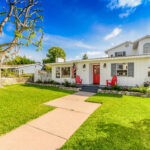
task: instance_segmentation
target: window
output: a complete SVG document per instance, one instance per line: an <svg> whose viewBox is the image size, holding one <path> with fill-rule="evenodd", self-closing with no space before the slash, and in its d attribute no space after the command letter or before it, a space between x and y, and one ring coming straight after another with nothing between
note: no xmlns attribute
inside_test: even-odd
<svg viewBox="0 0 150 150"><path fill-rule="evenodd" d="M127 72L128 68L128 64L124 63L122 64L117 64L117 70L116 68L117 72L117 76L127 76L128 70Z"/></svg>
<svg viewBox="0 0 150 150"><path fill-rule="evenodd" d="M118 76L123 76L134 77L134 63L121 63L117 64L111 64L111 76L117 75Z"/></svg>
<svg viewBox="0 0 150 150"><path fill-rule="evenodd" d="M143 53L146 54L150 54L150 43L145 43L143 47Z"/></svg>
<svg viewBox="0 0 150 150"><path fill-rule="evenodd" d="M126 52L124 51L120 52L115 52L115 57L119 57L126 56Z"/></svg>
<svg viewBox="0 0 150 150"><path fill-rule="evenodd" d="M60 67L57 67L56 70L56 78L60 78Z"/></svg>
<svg viewBox="0 0 150 150"><path fill-rule="evenodd" d="M69 78L70 76L70 67L62 67L61 70L61 77L64 78Z"/></svg>

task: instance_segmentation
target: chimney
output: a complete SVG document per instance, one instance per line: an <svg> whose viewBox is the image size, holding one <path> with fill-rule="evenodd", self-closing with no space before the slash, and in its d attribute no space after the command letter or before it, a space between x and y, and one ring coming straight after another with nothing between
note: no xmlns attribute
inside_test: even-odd
<svg viewBox="0 0 150 150"><path fill-rule="evenodd" d="M66 61L62 58L56 58L56 63L62 63Z"/></svg>

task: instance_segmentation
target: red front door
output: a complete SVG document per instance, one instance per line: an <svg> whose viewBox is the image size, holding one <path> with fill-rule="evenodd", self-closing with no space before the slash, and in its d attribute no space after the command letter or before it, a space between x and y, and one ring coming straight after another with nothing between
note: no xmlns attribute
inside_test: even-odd
<svg viewBox="0 0 150 150"><path fill-rule="evenodd" d="M93 84L100 84L100 65L93 65Z"/></svg>

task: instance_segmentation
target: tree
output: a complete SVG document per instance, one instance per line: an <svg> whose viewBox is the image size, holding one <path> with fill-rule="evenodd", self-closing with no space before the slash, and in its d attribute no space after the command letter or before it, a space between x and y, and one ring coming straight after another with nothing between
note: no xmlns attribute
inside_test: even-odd
<svg viewBox="0 0 150 150"><path fill-rule="evenodd" d="M2 12L0 12L0 37L5 30L3 29L6 27L8 23L13 26L13 35L11 34L12 39L8 42L0 44L0 66L5 58L11 57L15 55L18 51L19 47L24 46L28 46L32 44L32 45L37 47L37 51L38 50L42 49L42 40L44 35L43 32L42 22L43 18L41 5L40 0L6 0L6 7L0 5ZM1 67L0 69L0 79L1 77Z"/></svg>
<svg viewBox="0 0 150 150"><path fill-rule="evenodd" d="M12 60L5 63L8 65L16 65L29 64L35 64L35 61L30 59L25 56L21 57L23 56L17 56Z"/></svg>
<svg viewBox="0 0 150 150"><path fill-rule="evenodd" d="M54 63L56 60L56 58L61 58L66 59L66 54L64 50L62 48L58 47L53 47L49 49L48 48L48 52L46 56L48 57L45 59L43 59L43 63Z"/></svg>
<svg viewBox="0 0 150 150"><path fill-rule="evenodd" d="M88 59L88 57L86 53L82 56L83 61L84 60Z"/></svg>

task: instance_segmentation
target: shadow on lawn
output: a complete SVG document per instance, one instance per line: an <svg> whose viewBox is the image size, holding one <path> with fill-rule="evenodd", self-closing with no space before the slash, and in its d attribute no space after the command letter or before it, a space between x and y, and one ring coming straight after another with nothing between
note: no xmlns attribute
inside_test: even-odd
<svg viewBox="0 0 150 150"><path fill-rule="evenodd" d="M104 148L107 147L110 149L119 150L146 150L150 149L150 142L149 144L150 138L150 119L146 119L138 122L131 122L132 126L133 127L128 127L122 126L118 124L106 124L101 122L99 123L97 129L99 130L96 132L101 132L106 134L106 138L99 138L98 142L96 139L96 145L100 142Z"/></svg>
<svg viewBox="0 0 150 150"><path fill-rule="evenodd" d="M61 89L60 88L47 86L46 85L44 86L39 85L27 84L23 84L20 86L29 87L36 88L40 89L49 90L57 92L61 92L65 93L70 94L74 93L74 91Z"/></svg>
<svg viewBox="0 0 150 150"><path fill-rule="evenodd" d="M89 139L88 135L81 139L79 136L76 140L75 138L76 142L75 145L72 145L73 149L84 150L88 149L89 150L133 150L149 150L150 148L150 119L146 119L138 122L132 122L132 127L127 127L117 124L107 124L103 122L99 122L97 125L96 130L96 136L91 134ZM64 149L69 145L72 143L68 144Z"/></svg>

